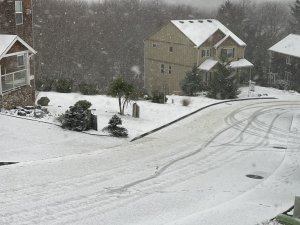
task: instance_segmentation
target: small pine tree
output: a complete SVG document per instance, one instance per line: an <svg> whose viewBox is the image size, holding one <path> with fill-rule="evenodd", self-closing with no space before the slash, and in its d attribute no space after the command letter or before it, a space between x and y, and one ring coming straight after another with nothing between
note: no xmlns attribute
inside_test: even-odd
<svg viewBox="0 0 300 225"><path fill-rule="evenodd" d="M62 123L62 128L67 129L75 131L85 131L91 129L92 125L91 111L87 109L91 106L91 103L85 100L80 100L82 101L78 101L75 105L70 107L60 119Z"/></svg>
<svg viewBox="0 0 300 225"><path fill-rule="evenodd" d="M193 71L188 71L184 80L182 80L181 84L181 88L184 94L188 96L193 96L198 92L202 91L204 89L204 85L202 79L200 75L200 71L195 65L192 70Z"/></svg>
<svg viewBox="0 0 300 225"><path fill-rule="evenodd" d="M122 127L119 127L119 125L122 125L122 121L121 118L116 115L114 115L109 121L109 125L102 130L105 131L110 132L111 136L118 137L126 137L128 136L128 132L126 128Z"/></svg>
<svg viewBox="0 0 300 225"><path fill-rule="evenodd" d="M218 64L217 70L215 72L213 78L209 84L208 89L208 97L209 97L217 99L232 99L236 98L239 93L238 86L237 78L235 74L230 69L226 68L226 66L222 64Z"/></svg>

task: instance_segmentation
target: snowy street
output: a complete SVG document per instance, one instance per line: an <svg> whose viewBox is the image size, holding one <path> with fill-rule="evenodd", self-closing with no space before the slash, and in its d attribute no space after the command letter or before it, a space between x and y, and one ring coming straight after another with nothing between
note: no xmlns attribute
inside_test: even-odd
<svg viewBox="0 0 300 225"><path fill-rule="evenodd" d="M78 148L78 154L53 154L56 158L31 161L0 167L0 193L0 224L35 224L52 225L56 224L133 225L254 225L272 218L293 205L294 196L300 194L300 101L251 100L249 101L228 103L209 108L156 133L132 143L116 143L116 147L106 149L105 137L101 137L84 139L84 135L67 132L64 140L60 137L60 149L72 143ZM49 148L56 145L55 139L59 137L59 133L44 145ZM91 143L94 151L84 152L79 147L88 149ZM264 179L251 179L245 175L257 175ZM24 146L24 151L30 148L30 138L23 134L28 141L28 146ZM28 121L28 132L32 133L32 122ZM37 143L41 141L35 136L32 142ZM18 137L18 131L15 127L15 136ZM1 132L1 141L6 135ZM35 145L35 151L39 150L39 145ZM12 123L20 120L11 118ZM0 115L0 120L8 119ZM12 141L7 146L17 144Z"/></svg>

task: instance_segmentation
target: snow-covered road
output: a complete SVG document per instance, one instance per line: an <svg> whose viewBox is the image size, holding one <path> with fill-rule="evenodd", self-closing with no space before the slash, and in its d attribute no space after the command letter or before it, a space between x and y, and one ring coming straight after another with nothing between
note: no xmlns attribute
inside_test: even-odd
<svg viewBox="0 0 300 225"><path fill-rule="evenodd" d="M300 191L300 108L300 102L262 100L258 101L234 102L209 108L182 121L136 142L102 151L32 162L27 162L0 168L0 207L0 224L58 224L133 225L241 225L254 225L273 217L291 206L295 195L299 195ZM264 178L259 180L245 177L250 174L258 175Z"/></svg>

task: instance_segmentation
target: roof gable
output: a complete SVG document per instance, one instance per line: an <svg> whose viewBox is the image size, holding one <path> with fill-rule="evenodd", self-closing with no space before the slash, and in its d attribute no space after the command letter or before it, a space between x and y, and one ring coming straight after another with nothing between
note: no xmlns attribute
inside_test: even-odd
<svg viewBox="0 0 300 225"><path fill-rule="evenodd" d="M20 43L33 54L36 54L36 51L23 40L19 37L16 35L0 35L0 60L6 55L16 42L18 42Z"/></svg>
<svg viewBox="0 0 300 225"><path fill-rule="evenodd" d="M246 46L246 44L221 23L217 20L213 19L208 19L210 20L172 20L171 22L187 37L198 47L199 47L211 36L218 30L219 30L224 33L225 36L230 36L238 45L242 46Z"/></svg>
<svg viewBox="0 0 300 225"><path fill-rule="evenodd" d="M279 53L296 57L300 58L300 35L292 34L289 35L274 45L268 50Z"/></svg>
<svg viewBox="0 0 300 225"><path fill-rule="evenodd" d="M194 43L189 39L172 23L168 23L168 24L164 26L159 30L154 33L147 38L146 40L158 41L174 43L183 44L194 45Z"/></svg>

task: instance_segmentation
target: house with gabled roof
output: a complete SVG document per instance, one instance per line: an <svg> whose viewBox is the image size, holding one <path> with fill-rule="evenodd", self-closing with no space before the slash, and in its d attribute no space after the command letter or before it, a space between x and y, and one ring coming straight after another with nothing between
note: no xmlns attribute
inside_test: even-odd
<svg viewBox="0 0 300 225"><path fill-rule="evenodd" d="M37 52L31 47L33 44L32 19L32 5L31 0L2 0L0 3L0 79L0 109L4 108L7 109L13 108L19 106L33 105L35 101L34 73L32 61L32 56Z"/></svg>
<svg viewBox="0 0 300 225"><path fill-rule="evenodd" d="M285 84L286 88L290 88L294 89L299 90L300 82L300 35L295 34L291 34L286 37L271 47L270 46L269 50L271 57L270 69L269 76L269 82L271 85L280 82Z"/></svg>
<svg viewBox="0 0 300 225"><path fill-rule="evenodd" d="M203 81L209 83L212 77L217 64L224 61L239 74L242 69L253 67L253 64L244 58L246 45L243 41L217 20L213 19L206 19L204 20L173 20L154 34L144 41L144 52L145 86L146 90L150 93L156 91L163 92L167 94L181 94L180 82L185 78L186 72L191 70L195 65L202 71Z"/></svg>

